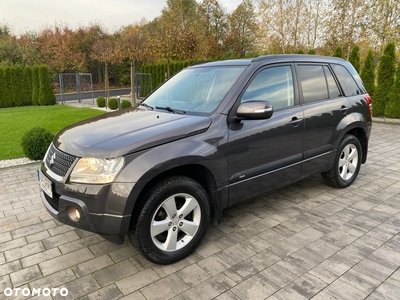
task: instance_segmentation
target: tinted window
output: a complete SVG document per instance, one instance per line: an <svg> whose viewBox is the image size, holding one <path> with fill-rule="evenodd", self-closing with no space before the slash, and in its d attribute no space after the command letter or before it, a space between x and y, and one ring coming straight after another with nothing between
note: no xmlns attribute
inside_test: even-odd
<svg viewBox="0 0 400 300"><path fill-rule="evenodd" d="M335 80L331 72L327 66L324 66L324 69L327 82L328 86L329 97L332 98L340 97L341 96L341 92L340 92Z"/></svg>
<svg viewBox="0 0 400 300"><path fill-rule="evenodd" d="M210 113L218 106L229 90L234 84L245 69L245 67L211 67L206 66L184 69L166 82L145 100L145 103L152 106L168 106L177 109L183 110L189 113Z"/></svg>
<svg viewBox="0 0 400 300"><path fill-rule="evenodd" d="M341 85L346 96L351 96L355 95L362 94L362 93L358 87L354 79L344 66L332 64L332 68L338 79L340 84Z"/></svg>
<svg viewBox="0 0 400 300"><path fill-rule="evenodd" d="M304 102L306 103L329 98L327 85L322 65L298 65L298 74L300 82L302 89Z"/></svg>
<svg viewBox="0 0 400 300"><path fill-rule="evenodd" d="M284 107L293 106L294 102L294 95L292 73L290 66L280 66L278 67L274 67L263 70L257 74L248 87L242 97L240 102L244 102L252 100L257 100L270 101L275 109L284 108Z"/></svg>

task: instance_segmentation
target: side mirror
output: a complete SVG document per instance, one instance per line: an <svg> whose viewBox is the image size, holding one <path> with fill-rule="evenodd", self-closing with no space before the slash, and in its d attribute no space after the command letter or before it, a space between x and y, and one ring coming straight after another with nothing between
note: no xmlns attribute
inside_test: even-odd
<svg viewBox="0 0 400 300"><path fill-rule="evenodd" d="M237 113L237 117L241 119L248 119L252 120L263 119L270 119L273 113L273 108L272 104L268 101L251 100L253 101L248 101L241 104L238 108Z"/></svg>

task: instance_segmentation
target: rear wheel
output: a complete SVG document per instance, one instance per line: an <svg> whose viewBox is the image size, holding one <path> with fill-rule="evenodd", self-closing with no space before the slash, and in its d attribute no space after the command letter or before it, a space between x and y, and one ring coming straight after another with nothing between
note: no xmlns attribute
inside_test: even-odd
<svg viewBox="0 0 400 300"><path fill-rule="evenodd" d="M358 175L360 169L361 163L362 151L361 146L359 140L355 136L351 135L345 135L340 144L335 158L334 164L332 169L327 172L321 174L323 179L329 184L336 187L343 188L351 185L355 180Z"/></svg>
<svg viewBox="0 0 400 300"><path fill-rule="evenodd" d="M162 181L153 188L144 200L142 209L133 232L133 245L145 256L151 261L160 264L169 264L182 259L192 253L204 237L210 221L210 211L208 195L200 184L190 178L181 176L175 176Z"/></svg>

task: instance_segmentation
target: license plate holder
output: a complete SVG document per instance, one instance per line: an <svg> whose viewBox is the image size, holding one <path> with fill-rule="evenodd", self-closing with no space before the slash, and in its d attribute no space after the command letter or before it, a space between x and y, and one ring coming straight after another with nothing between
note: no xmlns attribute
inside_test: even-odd
<svg viewBox="0 0 400 300"><path fill-rule="evenodd" d="M45 193L51 198L53 198L52 186L52 182L45 176L43 175L41 171L38 171L39 180L40 186L44 193Z"/></svg>

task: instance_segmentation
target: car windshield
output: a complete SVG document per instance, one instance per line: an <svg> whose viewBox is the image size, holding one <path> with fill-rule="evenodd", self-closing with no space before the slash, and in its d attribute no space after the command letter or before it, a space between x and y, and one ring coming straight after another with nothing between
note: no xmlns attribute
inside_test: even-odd
<svg viewBox="0 0 400 300"><path fill-rule="evenodd" d="M229 66L207 67L205 66L185 69L174 76L159 88L144 101L145 105L171 112L186 113L209 113L215 110L232 86L243 72L245 67L241 66L227 67Z"/></svg>

